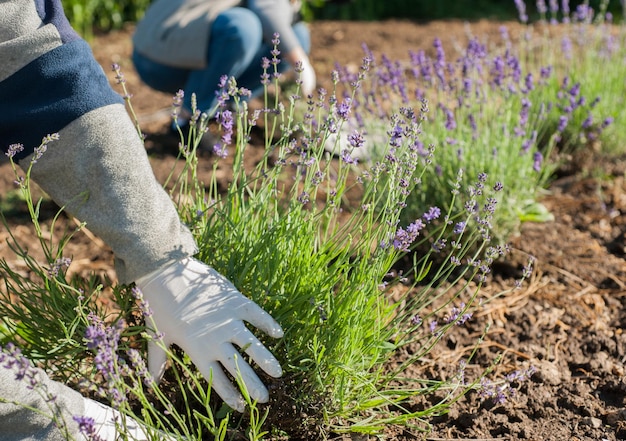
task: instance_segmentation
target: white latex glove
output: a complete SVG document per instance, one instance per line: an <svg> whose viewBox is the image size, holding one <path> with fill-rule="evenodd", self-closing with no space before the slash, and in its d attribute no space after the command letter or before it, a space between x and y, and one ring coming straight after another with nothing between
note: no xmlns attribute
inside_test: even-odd
<svg viewBox="0 0 626 441"><path fill-rule="evenodd" d="M209 266L192 258L186 258L156 271L137 280L136 285L141 290L153 313L152 317L159 333L163 335L162 342L166 347L174 343L181 347L189 356L206 379L212 378L212 387L227 404L238 411L244 411L245 403L239 391L228 378L222 369L226 369L234 378L238 369L251 398L260 402L267 402L269 398L268 390L237 350L242 350L270 376L279 377L283 374L280 364L244 324L244 320L272 337L279 338L283 336L282 328L272 317L255 303L241 294L229 281ZM148 367L155 379L162 377L166 362L166 353L152 340L148 349Z"/></svg>
<svg viewBox="0 0 626 441"><path fill-rule="evenodd" d="M100 439L104 441L116 441L122 439L128 439L130 441L146 441L150 439L148 435L150 433L146 428L136 421L129 417L122 418L121 414L116 410L110 407L90 399L84 398L85 413L84 416L93 418L94 422L95 434ZM158 432L158 439L169 441L173 441L176 439L162 432ZM85 437L85 441L93 439L92 437ZM122 434L126 436L122 438Z"/></svg>
<svg viewBox="0 0 626 441"><path fill-rule="evenodd" d="M301 87L302 92L304 96L312 95L315 91L316 83L316 75L313 67L310 62L308 57L304 56L300 60L303 70L300 74L300 78L302 82Z"/></svg>

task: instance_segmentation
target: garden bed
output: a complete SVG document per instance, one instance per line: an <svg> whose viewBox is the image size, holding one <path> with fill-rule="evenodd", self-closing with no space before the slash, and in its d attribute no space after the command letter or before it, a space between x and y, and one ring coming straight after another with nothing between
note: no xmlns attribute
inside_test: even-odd
<svg viewBox="0 0 626 441"><path fill-rule="evenodd" d="M510 399L501 405L483 402L473 392L453 406L448 414L431 421L434 430L426 435L407 429L389 431L387 439L454 439L611 440L626 439L626 336L621 332L626 320L626 158L606 160L592 146L588 151L580 152L560 172L542 200L555 217L553 222L524 224L520 235L511 239L513 251L507 260L495 266L493 278L486 286L485 293L496 292L516 278L529 253L537 258L536 270L530 282L522 289L488 303L468 324L449 333L423 364L413 366L409 373L434 379L456 375L459 359L468 356L486 326L490 325L474 361L486 365L501 354L502 358L496 369L507 372L520 367L534 366L538 372ZM469 31L474 35L498 35L501 23L483 21L469 24L454 21L418 24L401 21L381 22L318 22L312 24L313 49L312 60L321 84L328 88L334 63L361 65L361 43L365 42L374 53L386 53L391 59L405 58L409 50L432 49L432 38L439 37L451 54L456 47L465 45ZM129 61L131 28L96 38L93 44L95 55L106 70L113 61L120 64L133 94L133 105L148 137L146 143L157 177L164 178L175 163L171 142L166 133L171 97L150 90L139 82ZM111 251L100 241L80 232L68 246L66 254L74 256L71 271L86 274L93 271L113 278ZM9 221L16 237L25 244L34 238L27 212L14 203ZM0 192L4 205L14 186L8 164L2 162L0 176ZM6 232L0 230L0 256L12 259L4 243ZM200 158L200 173L209 173L212 168L207 158ZM262 156L261 148L252 146L249 161ZM228 181L228 170L225 164L220 170L219 180ZM44 205L43 215L52 215L57 208Z"/></svg>

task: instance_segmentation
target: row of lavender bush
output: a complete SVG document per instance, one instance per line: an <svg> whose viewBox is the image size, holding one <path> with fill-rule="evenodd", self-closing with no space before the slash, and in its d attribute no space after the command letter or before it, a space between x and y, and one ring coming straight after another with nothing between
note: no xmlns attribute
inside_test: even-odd
<svg viewBox="0 0 626 441"><path fill-rule="evenodd" d="M296 438L305 433L357 432L378 433L393 423L426 430L428 417L442 413L470 389L500 403L533 372L529 365L505 377L491 376L489 365L472 377L463 372L474 354L469 352L452 379L407 378L405 369L423 359L453 326L463 326L484 301L482 287L489 279L492 262L507 257L506 237L517 232L521 220L544 220L550 215L540 208L540 192L565 156L598 141L604 148L621 145L618 131L611 131L611 121L621 121L623 85L603 81L617 77L624 59L621 28L610 26L604 13L592 14L587 6L565 15L568 22L550 24L550 17L512 37L504 28L498 43L471 38L465 50L456 56L445 54L438 39L431 54L420 50L397 62L364 50L364 61L358 73L338 67L332 78L335 88L304 99L297 88L291 96L266 97L263 110L250 112L245 99L247 92L225 77L217 115L223 135L216 148L215 167L227 156L233 158L233 179L227 189L198 181L196 148L208 122L206 116L197 114L190 137L182 140L180 154L186 165L168 187L200 243L200 256L266 309L285 327L285 338L266 343L282 362L286 376L269 386L278 399L265 407L249 401L249 412L239 417L211 398L210 387L181 353L169 352L174 361L167 382L158 388L146 373L142 359L146 325L140 292L112 287L119 309L103 309L97 299L103 288L92 280L65 278L69 260L63 249L72 234L52 243L39 226L36 200L32 199L28 171L15 179L28 204L47 262L37 263L15 237L10 244L29 266L28 275L2 262L0 269L5 280L0 307L6 341L16 340L24 353L55 376L141 420L154 430L165 430L185 439L226 438L229 428L237 428L250 439ZM244 165L252 129L262 121L265 132L265 156L253 170ZM6 344L3 366L20 369L27 363L13 346ZM436 402L421 409L410 404L420 397L438 397ZM278 81L272 70L278 60L266 60L270 81ZM605 67L601 77L590 68L601 61ZM563 50L570 41L573 57ZM522 274L530 276L531 261Z"/></svg>

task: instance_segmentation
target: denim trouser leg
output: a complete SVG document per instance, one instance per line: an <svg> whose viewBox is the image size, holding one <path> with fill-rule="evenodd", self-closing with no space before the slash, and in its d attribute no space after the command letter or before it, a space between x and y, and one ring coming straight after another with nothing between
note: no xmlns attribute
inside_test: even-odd
<svg viewBox="0 0 626 441"><path fill-rule="evenodd" d="M152 61L136 51L133 50L132 59L135 69L143 82L153 89L173 95L180 90L183 89L191 70L188 69L173 67L165 65Z"/></svg>
<svg viewBox="0 0 626 441"><path fill-rule="evenodd" d="M271 59L272 45L263 42L261 22L255 14L248 9L235 7L225 11L218 16L212 25L207 56L207 66L203 69L193 70L168 66L150 60L135 51L133 55L133 61L138 74L146 84L156 90L173 94L182 88L185 93L183 108L191 110L191 95L195 93L198 109L211 115L214 113L217 100L216 93L221 76L236 77L238 86L250 89L255 96L262 92L261 77L262 71L261 62L263 57ZM310 36L307 26L303 23L297 23L292 27L302 47L308 53L310 49ZM284 72L290 67L284 60L279 65L279 71Z"/></svg>
<svg viewBox="0 0 626 441"><path fill-rule="evenodd" d="M242 8L232 8L220 14L213 23L208 47L207 66L203 69L194 70L169 66L152 61L134 50L132 58L135 68L143 82L152 88L164 92L174 94L182 89L185 93L183 106L186 110L191 111L191 95L195 93L197 102L197 108L203 112L212 113L217 102L216 93L222 75L238 77L245 71L252 62L262 43L262 29L260 21L256 15L248 9Z"/></svg>
<svg viewBox="0 0 626 441"><path fill-rule="evenodd" d="M217 98L215 92L222 76L239 78L254 61L255 57L263 43L261 22L254 12L244 8L231 8L218 16L212 26L207 55L207 68L200 70L195 70L190 73L185 86L186 95L184 103L185 107L190 107L191 92L196 93L197 105L201 111L212 114L217 103Z"/></svg>

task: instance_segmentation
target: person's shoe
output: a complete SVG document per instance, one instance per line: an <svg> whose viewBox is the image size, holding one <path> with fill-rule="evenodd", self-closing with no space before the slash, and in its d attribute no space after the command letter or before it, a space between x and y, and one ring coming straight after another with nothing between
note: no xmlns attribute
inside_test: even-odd
<svg viewBox="0 0 626 441"><path fill-rule="evenodd" d="M327 138L323 146L324 150L328 152L335 157L350 161L367 162L374 161L381 158L386 147L387 141L380 133L385 133L383 128L383 132L363 135L364 146L354 147L350 144L348 137L355 132L356 123L352 123L349 121L342 126L341 130L334 134L330 134Z"/></svg>

